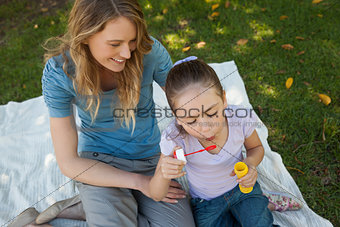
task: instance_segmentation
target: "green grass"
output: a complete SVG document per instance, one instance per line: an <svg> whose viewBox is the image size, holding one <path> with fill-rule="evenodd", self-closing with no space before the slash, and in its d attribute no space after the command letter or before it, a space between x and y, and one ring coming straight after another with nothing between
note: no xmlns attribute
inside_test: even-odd
<svg viewBox="0 0 340 227"><path fill-rule="evenodd" d="M335 226L339 226L339 173L339 123L340 53L340 3L334 0L324 1L318 4L312 4L312 0L230 1L229 9L224 7L225 1L211 0L141 0L151 35L162 41L175 61L190 55L195 55L207 62L222 62L234 59L245 82L250 100L259 115L269 130L269 145L281 155L284 163L298 185L308 204L315 212L331 221ZM60 6L45 13L41 13L39 4L32 5L28 0L6 1L0 8L1 41L0 58L1 65L0 72L0 104L5 104L9 101L21 101L41 95L41 85L40 81L43 67L42 57L44 52L41 45L46 38L63 33L67 19L66 13L71 5ZM327 94L333 101L327 106L319 102L318 93ZM210 6L218 2L221 6L214 11L221 13L213 21L207 17L213 12ZM288 77L294 77L294 83L290 89L286 89L285 82ZM236 42L241 38L250 40L243 46L237 46ZM206 45L200 49L196 49L196 42L205 41ZM291 50L284 50L280 45L290 44L295 47ZM189 52L182 52L182 47L191 46ZM284 20L279 20L282 15L289 16ZM304 37L304 40L297 40L296 36ZM297 55L302 50L305 54ZM272 44L270 40L277 40ZM36 23L38 28L33 28Z"/></svg>

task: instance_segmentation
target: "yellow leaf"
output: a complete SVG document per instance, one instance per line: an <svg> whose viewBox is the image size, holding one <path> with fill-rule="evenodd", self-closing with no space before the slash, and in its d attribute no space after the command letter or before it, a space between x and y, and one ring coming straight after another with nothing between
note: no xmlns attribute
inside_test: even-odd
<svg viewBox="0 0 340 227"><path fill-rule="evenodd" d="M206 42L202 41L198 43L197 43L196 47L199 49L204 47L206 44Z"/></svg>
<svg viewBox="0 0 340 227"><path fill-rule="evenodd" d="M186 46L188 47L185 47L181 50L184 52L186 52L190 50L190 46Z"/></svg>
<svg viewBox="0 0 340 227"><path fill-rule="evenodd" d="M294 48L291 44L290 44L284 44L281 46L283 49L290 50Z"/></svg>
<svg viewBox="0 0 340 227"><path fill-rule="evenodd" d="M213 6L212 4L212 9L213 11L220 6L218 5L220 4L214 4Z"/></svg>
<svg viewBox="0 0 340 227"><path fill-rule="evenodd" d="M38 27L38 25L36 23L34 26L34 29L37 29Z"/></svg>
<svg viewBox="0 0 340 227"><path fill-rule="evenodd" d="M275 38L274 40L271 40L270 43L276 43L276 42Z"/></svg>
<svg viewBox="0 0 340 227"><path fill-rule="evenodd" d="M237 45L241 46L246 44L248 41L248 39L241 39L237 41Z"/></svg>
<svg viewBox="0 0 340 227"><path fill-rule="evenodd" d="M318 94L318 95L321 100L325 105L329 105L331 102L331 98L328 96L324 94Z"/></svg>
<svg viewBox="0 0 340 227"><path fill-rule="evenodd" d="M213 18L219 16L219 12L214 12L211 14L211 18L212 16Z"/></svg>
<svg viewBox="0 0 340 227"><path fill-rule="evenodd" d="M41 12L47 12L48 10L48 8L41 8Z"/></svg>
<svg viewBox="0 0 340 227"><path fill-rule="evenodd" d="M280 16L280 20L284 20L288 18L289 17L285 15L281 15L283 16Z"/></svg>
<svg viewBox="0 0 340 227"><path fill-rule="evenodd" d="M299 51L301 52L297 53L298 56L304 54L306 52L304 51Z"/></svg>
<svg viewBox="0 0 340 227"><path fill-rule="evenodd" d="M225 8L229 8L230 4L229 0L228 2L227 0L225 3Z"/></svg>
<svg viewBox="0 0 340 227"><path fill-rule="evenodd" d="M324 16L321 14L317 14L318 17L322 18Z"/></svg>
<svg viewBox="0 0 340 227"><path fill-rule="evenodd" d="M166 14L168 11L167 7L166 9L165 7L162 11L163 14Z"/></svg>
<svg viewBox="0 0 340 227"><path fill-rule="evenodd" d="M26 89L26 85L24 84L23 83L23 88Z"/></svg>
<svg viewBox="0 0 340 227"><path fill-rule="evenodd" d="M52 25L56 24L55 23L53 20L49 23Z"/></svg>
<svg viewBox="0 0 340 227"><path fill-rule="evenodd" d="M304 37L296 36L296 39L300 40L304 40Z"/></svg>
<svg viewBox="0 0 340 227"><path fill-rule="evenodd" d="M293 78L291 77L290 77L286 80L286 84L285 84L287 89L288 89L292 86L293 82Z"/></svg>
<svg viewBox="0 0 340 227"><path fill-rule="evenodd" d="M313 4L317 4L323 1L324 0L313 0L312 3Z"/></svg>

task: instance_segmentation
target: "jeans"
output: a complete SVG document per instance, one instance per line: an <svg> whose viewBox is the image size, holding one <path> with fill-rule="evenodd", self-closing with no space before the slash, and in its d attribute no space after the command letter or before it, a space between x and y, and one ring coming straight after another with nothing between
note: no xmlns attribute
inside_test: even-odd
<svg viewBox="0 0 340 227"><path fill-rule="evenodd" d="M220 196L210 200L209 201L197 198L191 199L191 204L193 209L195 221L198 227L218 227L223 226L232 227L236 227L240 226L245 227L264 227L273 226L273 218L272 214L268 208L268 198L263 195L259 184L256 182L251 193L245 194L241 192L238 185L236 187Z"/></svg>

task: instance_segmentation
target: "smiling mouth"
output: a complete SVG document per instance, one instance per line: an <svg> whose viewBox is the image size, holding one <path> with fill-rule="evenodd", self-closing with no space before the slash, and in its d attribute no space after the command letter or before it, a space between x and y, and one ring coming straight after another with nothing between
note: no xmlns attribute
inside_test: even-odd
<svg viewBox="0 0 340 227"><path fill-rule="evenodd" d="M126 60L121 60L113 58L111 58L114 62L121 63L122 63Z"/></svg>

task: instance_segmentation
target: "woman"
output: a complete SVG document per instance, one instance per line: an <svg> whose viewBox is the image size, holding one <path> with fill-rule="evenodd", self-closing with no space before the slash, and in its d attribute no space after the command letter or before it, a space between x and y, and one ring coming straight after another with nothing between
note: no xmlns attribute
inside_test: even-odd
<svg viewBox="0 0 340 227"><path fill-rule="evenodd" d="M154 107L152 96L152 84L154 79L164 89L167 74L172 65L169 54L161 44L147 33L142 11L136 0L76 0L69 17L67 33L60 38L53 39L61 41L60 45L47 51L46 58L47 62L42 76L43 95L50 114L50 126L56 159L62 173L66 176L76 181L88 226L195 226L189 205L178 183L172 182L167 198L160 203L149 198L149 182L158 162L160 135L156 120L151 114L147 115ZM80 200L76 198L57 204L59 211L72 205L76 206ZM79 133L77 131L72 109L72 104L76 105L81 122ZM42 223L48 219L49 212L42 212L36 223Z"/></svg>

